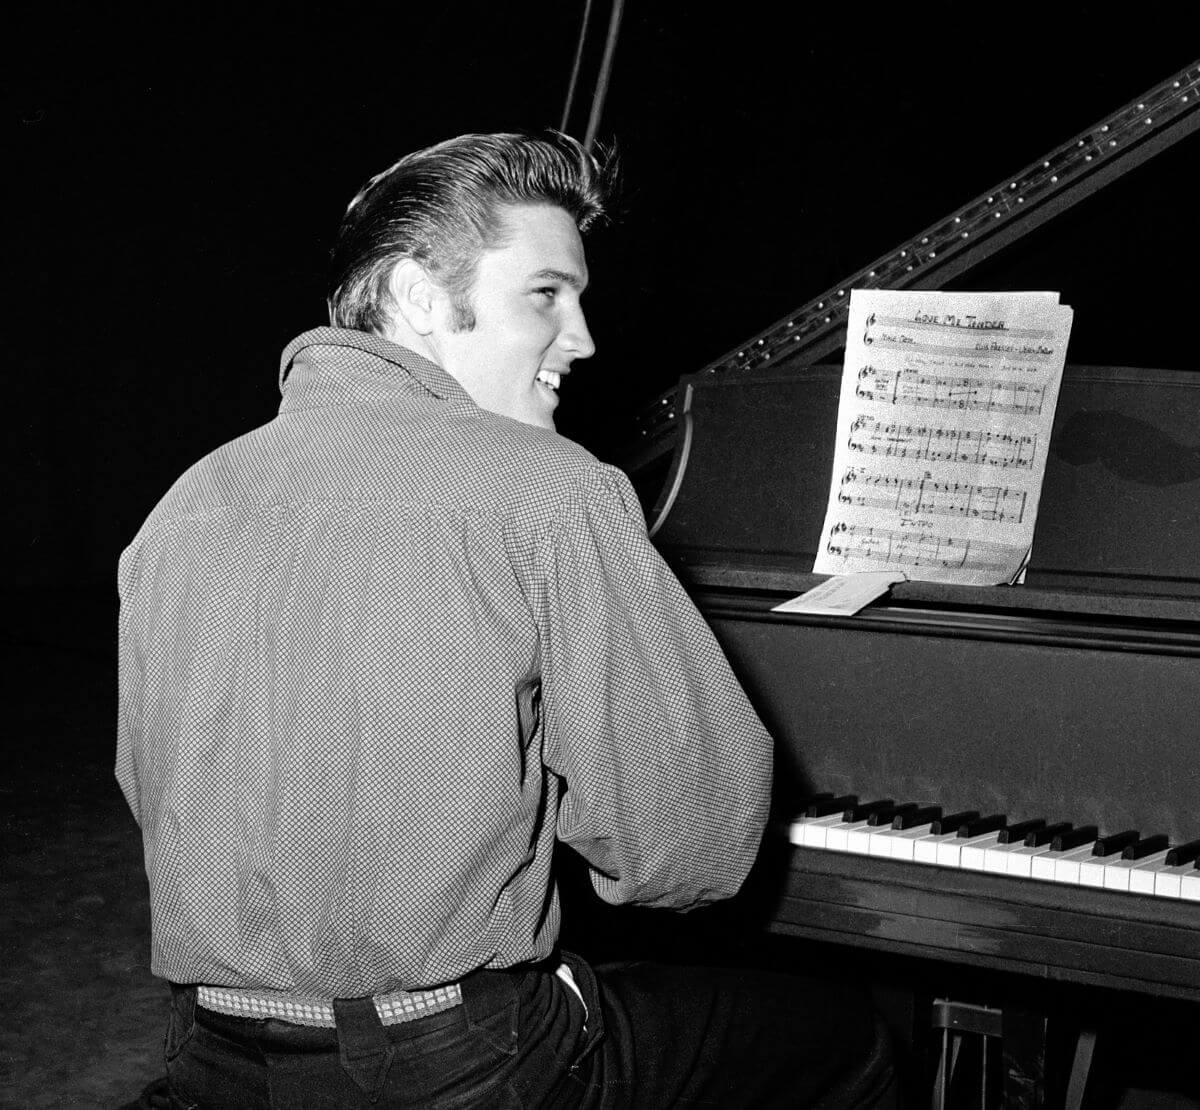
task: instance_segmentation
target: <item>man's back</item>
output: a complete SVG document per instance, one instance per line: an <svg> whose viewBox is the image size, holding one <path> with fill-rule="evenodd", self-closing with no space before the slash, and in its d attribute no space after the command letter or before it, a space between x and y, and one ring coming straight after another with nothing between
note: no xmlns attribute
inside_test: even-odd
<svg viewBox="0 0 1200 1110"><path fill-rule="evenodd" d="M686 738L729 710L733 687L703 626L646 542L639 510L623 477L555 434L482 412L439 368L376 337L321 328L289 346L284 402L278 419L216 451L185 474L158 507L122 560L122 784L144 828L155 919L154 970L167 978L340 997L449 982L482 965L506 966L549 956L559 927L550 869L555 834L578 842L599 868L598 889L613 899L680 905L733 892L752 859L763 814L764 751L717 752L718 744ZM671 815L681 788L694 812L708 793L746 793L733 824L718 812L707 835L704 814ZM685 743L669 777L655 766L672 731ZM698 654L711 656L716 675L687 674ZM702 855L719 832L725 865ZM562 822L557 821L561 780L569 786ZM687 666L657 641L686 649Z"/></svg>
<svg viewBox="0 0 1200 1110"><path fill-rule="evenodd" d="M281 417L204 460L176 485L122 558L120 780L143 832L151 890L153 971L174 983L165 1055L173 1101L212 1108L390 1105L790 1105L826 1091L847 1107L889 1082L870 1012L846 993L745 971L641 965L603 970L558 947L559 908L550 864L559 840L585 857L594 890L609 902L686 909L736 893L755 858L769 805L772 744L703 620L652 546L629 481L552 432L564 379L596 350L581 302L590 279L581 235L606 214L613 170L568 136L465 135L408 155L368 181L347 207L330 261L330 328L300 336L285 353Z"/></svg>

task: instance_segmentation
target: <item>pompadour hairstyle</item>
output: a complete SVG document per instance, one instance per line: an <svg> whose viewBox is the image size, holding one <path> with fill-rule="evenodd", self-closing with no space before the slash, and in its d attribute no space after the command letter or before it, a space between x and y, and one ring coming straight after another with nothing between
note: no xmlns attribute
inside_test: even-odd
<svg viewBox="0 0 1200 1110"><path fill-rule="evenodd" d="M366 183L351 202L343 218L331 256L328 301L331 325L382 334L394 307L389 291L390 272L402 257L419 261L453 300L456 327L467 330L475 325L469 295L481 251L503 245L504 228L499 208L506 205L553 204L569 212L582 234L608 218L616 187L617 159L606 151L595 158L571 137L552 131L540 136L507 133L463 135L407 155Z"/></svg>

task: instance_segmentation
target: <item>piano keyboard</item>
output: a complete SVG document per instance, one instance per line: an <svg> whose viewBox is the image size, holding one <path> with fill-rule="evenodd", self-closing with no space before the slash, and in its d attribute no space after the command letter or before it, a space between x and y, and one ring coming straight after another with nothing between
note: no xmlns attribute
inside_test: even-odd
<svg viewBox="0 0 1200 1110"><path fill-rule="evenodd" d="M824 795L807 799L805 811L790 824L789 839L793 845L830 852L849 853L1075 886L1093 887L1154 897L1200 902L1200 839L1171 846L1163 835L1142 836L1132 830L1102 837L1095 826L1075 827L1066 822L1052 824L1039 820L1009 824L1003 815L980 816L976 811L946 814L938 807L881 800L860 805L856 797Z"/></svg>

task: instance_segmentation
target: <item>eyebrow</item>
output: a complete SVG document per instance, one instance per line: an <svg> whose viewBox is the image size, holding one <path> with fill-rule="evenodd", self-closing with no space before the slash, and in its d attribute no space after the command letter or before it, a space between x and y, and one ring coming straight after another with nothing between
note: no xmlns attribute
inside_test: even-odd
<svg viewBox="0 0 1200 1110"><path fill-rule="evenodd" d="M585 285L580 276L572 272L563 271L551 268L547 268L538 271L530 275L530 280L551 280L558 281L567 285L578 291L582 291Z"/></svg>

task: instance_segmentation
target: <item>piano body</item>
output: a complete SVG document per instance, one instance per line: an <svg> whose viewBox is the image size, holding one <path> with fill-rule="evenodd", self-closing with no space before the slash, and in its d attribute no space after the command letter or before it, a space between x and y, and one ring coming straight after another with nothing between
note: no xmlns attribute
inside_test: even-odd
<svg viewBox="0 0 1200 1110"><path fill-rule="evenodd" d="M942 806L945 815L964 810L1004 814L1010 824L1038 819L1096 826L1102 836L1133 828L1184 845L1200 835L1200 376L1182 372L1068 366L1064 378L1030 566L1023 586L969 587L915 581L896 584L888 598L849 618L774 613L771 607L824 579L810 573L821 532L833 453L840 367L803 368L794 374L692 384L688 405L693 427L687 478L655 539L691 591L781 748L777 810L793 815L812 792ZM1200 1000L1200 901L1040 881L800 846L772 926L781 930L911 952L919 950L989 966Z"/></svg>
<svg viewBox="0 0 1200 1110"><path fill-rule="evenodd" d="M647 409L625 461L636 482L650 489L654 540L691 592L778 743L778 836L790 835L785 868L746 900L771 932L1008 976L1034 996L1038 984L1069 984L1178 1004L1200 1033L1200 871L1193 843L1200 828L1200 372L1067 364L1059 401L1030 564L1023 585L982 588L909 581L852 618L781 614L771 608L824 579L812 573L830 483L841 366L817 361L837 349L850 287L932 288L1021 234L1006 222L1050 217L1072 179L1085 193L1114 133L1126 144L1129 120L1148 128L1146 100L1174 105L1172 143L1199 123L1200 62L1013 177L1005 209L1000 185L699 372ZM975 840L955 836L962 811L1001 816L1008 827L1040 822L1085 828L1080 849L1054 854L1052 844L1001 843L995 821ZM889 830L894 819L867 826L847 795L861 803L883 800L940 808L946 829ZM1122 841L1108 857L1091 855L1095 840L1136 829L1142 858L1122 860ZM1086 1058L1071 1083L1078 1103L1086 1077ZM993 221L1001 241L979 248ZM1008 1104L1041 1105L1032 1093Z"/></svg>

